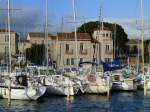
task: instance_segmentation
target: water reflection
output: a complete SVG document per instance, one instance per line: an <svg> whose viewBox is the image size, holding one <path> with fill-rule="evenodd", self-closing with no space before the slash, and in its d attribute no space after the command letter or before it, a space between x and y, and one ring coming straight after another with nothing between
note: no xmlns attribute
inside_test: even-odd
<svg viewBox="0 0 150 112"><path fill-rule="evenodd" d="M113 94L113 96L111 102L111 111L113 112L117 112L115 111L120 112L129 112L127 111L132 112L143 112L143 107L144 109L143 102L143 94L141 94L141 92L136 93L136 92L134 93L130 92L132 93L127 93L128 92L124 93L117 93Z"/></svg>
<svg viewBox="0 0 150 112"><path fill-rule="evenodd" d="M113 93L111 99L109 99L105 96L97 95L84 95L72 97L71 97L69 101L66 97L58 97L54 96L44 97L38 101L24 101L12 100L11 106L9 108L7 105L7 99L0 99L0 112L144 112L149 112L150 110L150 96L144 97L143 96L143 92L138 92L136 93Z"/></svg>

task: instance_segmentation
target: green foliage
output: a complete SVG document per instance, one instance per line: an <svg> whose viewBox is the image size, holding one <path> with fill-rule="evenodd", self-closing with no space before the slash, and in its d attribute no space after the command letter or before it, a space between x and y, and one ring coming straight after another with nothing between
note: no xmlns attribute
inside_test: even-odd
<svg viewBox="0 0 150 112"><path fill-rule="evenodd" d="M32 63L34 63L40 65L41 65L44 59L45 55L45 46L43 44L39 45L33 44L31 47L31 48L26 49L26 56L27 60L28 60Z"/></svg>
<svg viewBox="0 0 150 112"><path fill-rule="evenodd" d="M149 44L150 43L150 39L148 39L144 41L144 44Z"/></svg>
<svg viewBox="0 0 150 112"><path fill-rule="evenodd" d="M92 36L94 29L98 28L99 24L99 22L97 21L94 22L94 21L86 23L85 23L80 26L77 30L77 32L86 33L88 33L92 38Z"/></svg>

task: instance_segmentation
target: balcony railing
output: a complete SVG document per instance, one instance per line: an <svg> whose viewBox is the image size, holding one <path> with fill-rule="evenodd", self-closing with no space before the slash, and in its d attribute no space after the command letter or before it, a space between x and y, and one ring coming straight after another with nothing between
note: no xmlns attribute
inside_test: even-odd
<svg viewBox="0 0 150 112"><path fill-rule="evenodd" d="M113 54L113 50L111 49L107 51L106 50L106 54Z"/></svg>
<svg viewBox="0 0 150 112"><path fill-rule="evenodd" d="M88 50L86 49L85 50L81 50L78 52L82 55L84 55L88 54Z"/></svg>
<svg viewBox="0 0 150 112"><path fill-rule="evenodd" d="M65 54L66 53L68 55L72 55L73 53L73 49L69 50L66 50Z"/></svg>

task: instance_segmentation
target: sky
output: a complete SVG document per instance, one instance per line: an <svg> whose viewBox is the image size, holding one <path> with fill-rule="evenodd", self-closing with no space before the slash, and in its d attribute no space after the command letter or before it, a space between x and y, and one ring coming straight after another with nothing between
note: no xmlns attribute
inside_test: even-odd
<svg viewBox="0 0 150 112"><path fill-rule="evenodd" d="M139 38L140 36L140 0L75 0L76 2L76 9L78 26L79 26L85 22L99 20L100 10L100 6L102 6L102 11L101 9L103 21L114 23L114 22L120 24L124 28L126 33L128 34L128 38ZM47 0L10 0L11 2L11 20L12 26L11 28L16 30L19 32L21 32L44 31L45 11L45 1ZM73 26L73 18L72 1L74 0L48 0L48 16L49 32L55 33L61 31L61 27L62 19L63 17L63 31L73 31L74 27ZM145 37L146 39L150 39L150 15L149 11L150 9L149 4L150 6L150 0L144 0L144 7L145 33ZM0 10L0 26L2 27L6 26L6 11L2 10ZM7 7L7 0L0 0L0 9L6 9ZM13 10L13 9L17 9L18 10Z"/></svg>

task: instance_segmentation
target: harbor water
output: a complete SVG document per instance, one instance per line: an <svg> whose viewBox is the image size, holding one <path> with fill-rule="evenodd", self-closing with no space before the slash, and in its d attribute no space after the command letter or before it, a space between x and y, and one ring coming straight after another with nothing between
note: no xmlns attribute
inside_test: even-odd
<svg viewBox="0 0 150 112"><path fill-rule="evenodd" d="M66 97L46 96L37 101L26 101L12 100L11 105L12 106L8 106L7 104L7 100L5 99L0 99L0 112L150 112L150 96L143 97L143 91L138 91L140 92L131 93L133 92L112 93L110 98L109 100L106 96L98 95L83 95L75 96L70 98L70 101L68 101Z"/></svg>

